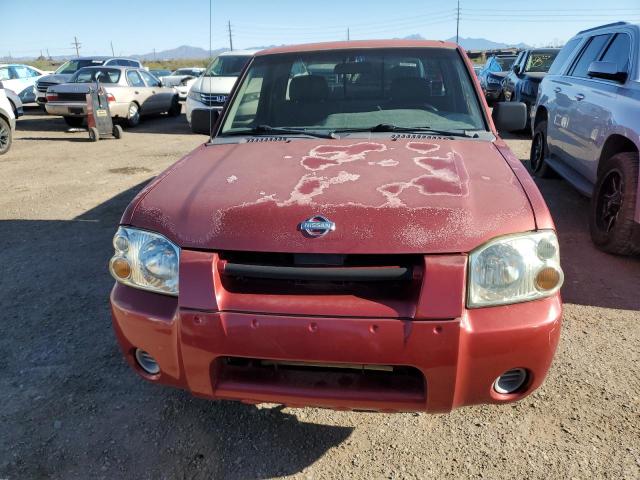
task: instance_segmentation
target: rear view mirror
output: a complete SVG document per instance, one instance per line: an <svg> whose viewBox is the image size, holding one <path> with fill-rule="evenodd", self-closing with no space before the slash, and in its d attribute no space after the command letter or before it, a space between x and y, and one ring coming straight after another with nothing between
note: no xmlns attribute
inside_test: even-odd
<svg viewBox="0 0 640 480"><path fill-rule="evenodd" d="M522 130L526 127L527 119L527 108L525 104L520 102L499 102L494 105L492 113L492 118L498 131L517 131Z"/></svg>
<svg viewBox="0 0 640 480"><path fill-rule="evenodd" d="M628 76L627 72L619 71L616 63L604 61L593 61L589 66L588 71L588 75L592 77L616 81L620 83L624 83Z"/></svg>

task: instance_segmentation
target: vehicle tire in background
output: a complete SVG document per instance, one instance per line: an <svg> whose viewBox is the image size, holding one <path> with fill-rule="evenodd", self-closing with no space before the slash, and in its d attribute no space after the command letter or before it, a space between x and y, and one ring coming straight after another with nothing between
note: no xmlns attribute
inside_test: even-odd
<svg viewBox="0 0 640 480"><path fill-rule="evenodd" d="M180 115L182 110L182 106L179 101L179 97L174 95L170 109L168 111L168 115L171 117L176 117Z"/></svg>
<svg viewBox="0 0 640 480"><path fill-rule="evenodd" d="M12 140L12 132L9 123L5 119L0 117L0 156L8 152L11 146Z"/></svg>
<svg viewBox="0 0 640 480"><path fill-rule="evenodd" d="M119 125L114 125L113 128L112 133L114 137L114 138L118 139L122 138L123 134L123 128Z"/></svg>
<svg viewBox="0 0 640 480"><path fill-rule="evenodd" d="M640 255L640 225L634 221L634 217L638 191L639 159L638 153L625 152L614 155L606 161L598 177L591 201L590 224L590 229L592 240L597 247L606 252L621 255Z"/></svg>
<svg viewBox="0 0 640 480"><path fill-rule="evenodd" d="M536 125L532 141L530 153L530 167L534 175L540 178L550 178L554 176L553 172L544 159L548 156L547 133L547 121L541 121Z"/></svg>
<svg viewBox="0 0 640 480"><path fill-rule="evenodd" d="M95 127L90 127L89 130L89 137L90 141L95 142L97 142L100 138L99 132L97 128Z"/></svg>
<svg viewBox="0 0 640 480"><path fill-rule="evenodd" d="M78 117L64 116L63 118L67 125L71 127L82 127L86 120L84 117Z"/></svg>
<svg viewBox="0 0 640 480"><path fill-rule="evenodd" d="M135 102L131 102L129 106L127 120L127 127L134 127L138 125L140 121L140 117L139 106Z"/></svg>

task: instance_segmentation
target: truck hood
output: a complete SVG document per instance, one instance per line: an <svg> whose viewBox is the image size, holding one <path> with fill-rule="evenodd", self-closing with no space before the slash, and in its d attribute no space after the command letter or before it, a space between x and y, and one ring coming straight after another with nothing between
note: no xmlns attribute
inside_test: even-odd
<svg viewBox="0 0 640 480"><path fill-rule="evenodd" d="M196 91L205 93L222 94L229 94L231 91L238 77L215 77L209 76L207 77L199 77L192 88Z"/></svg>
<svg viewBox="0 0 640 480"><path fill-rule="evenodd" d="M297 139L210 145L203 145L161 174L139 194L126 211L122 223L161 233L183 248L277 252L331 253L435 253L467 252L493 237L535 229L535 220L527 197L513 172L492 142L481 140L455 140L445 139L416 141L385 139L337 140ZM300 222L320 214L336 224L335 230L320 238L308 238L299 229Z"/></svg>

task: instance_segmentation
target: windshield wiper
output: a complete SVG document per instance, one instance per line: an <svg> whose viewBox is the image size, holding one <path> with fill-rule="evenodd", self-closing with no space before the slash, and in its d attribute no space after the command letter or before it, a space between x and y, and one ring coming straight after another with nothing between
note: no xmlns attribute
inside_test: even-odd
<svg viewBox="0 0 640 480"><path fill-rule="evenodd" d="M360 131L377 132L425 132L437 135L448 136L453 136L469 138L478 138L478 134L463 130L458 131L437 129L426 127L404 127L386 123L382 123L369 128L350 128L334 130L335 133L346 132L356 132Z"/></svg>
<svg viewBox="0 0 640 480"><path fill-rule="evenodd" d="M301 129L281 127L274 127L267 125L259 125L253 128L227 132L221 136L254 135L267 135L271 134L280 135L305 135L320 138L334 139L338 137L332 132L322 132L314 130Z"/></svg>

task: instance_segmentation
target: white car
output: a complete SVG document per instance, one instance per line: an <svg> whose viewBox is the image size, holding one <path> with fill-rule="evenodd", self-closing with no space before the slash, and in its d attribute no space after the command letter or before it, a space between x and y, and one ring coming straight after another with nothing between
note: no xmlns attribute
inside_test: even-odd
<svg viewBox="0 0 640 480"><path fill-rule="evenodd" d="M192 85L187 97L186 106L186 117L194 133L210 134L212 120L211 111L216 110L221 111L237 79L244 68L258 50L235 50L222 53L215 58L203 74Z"/></svg>
<svg viewBox="0 0 640 480"><path fill-rule="evenodd" d="M13 133L15 129L15 124L16 122L12 106L7 97L4 89L2 88L3 82L0 82L0 155L6 154L11 146Z"/></svg>
<svg viewBox="0 0 640 480"><path fill-rule="evenodd" d="M23 104L32 103L36 101L36 90L35 85L37 80L48 73L31 66L20 64L0 64L0 80L3 84L5 89L13 91L20 99Z"/></svg>
<svg viewBox="0 0 640 480"><path fill-rule="evenodd" d="M198 67L189 67L187 68L181 68L176 70L169 75L162 77L162 82L164 86L175 87L178 91L180 100L185 100L189 90L196 81L198 77L204 73L205 69Z"/></svg>

